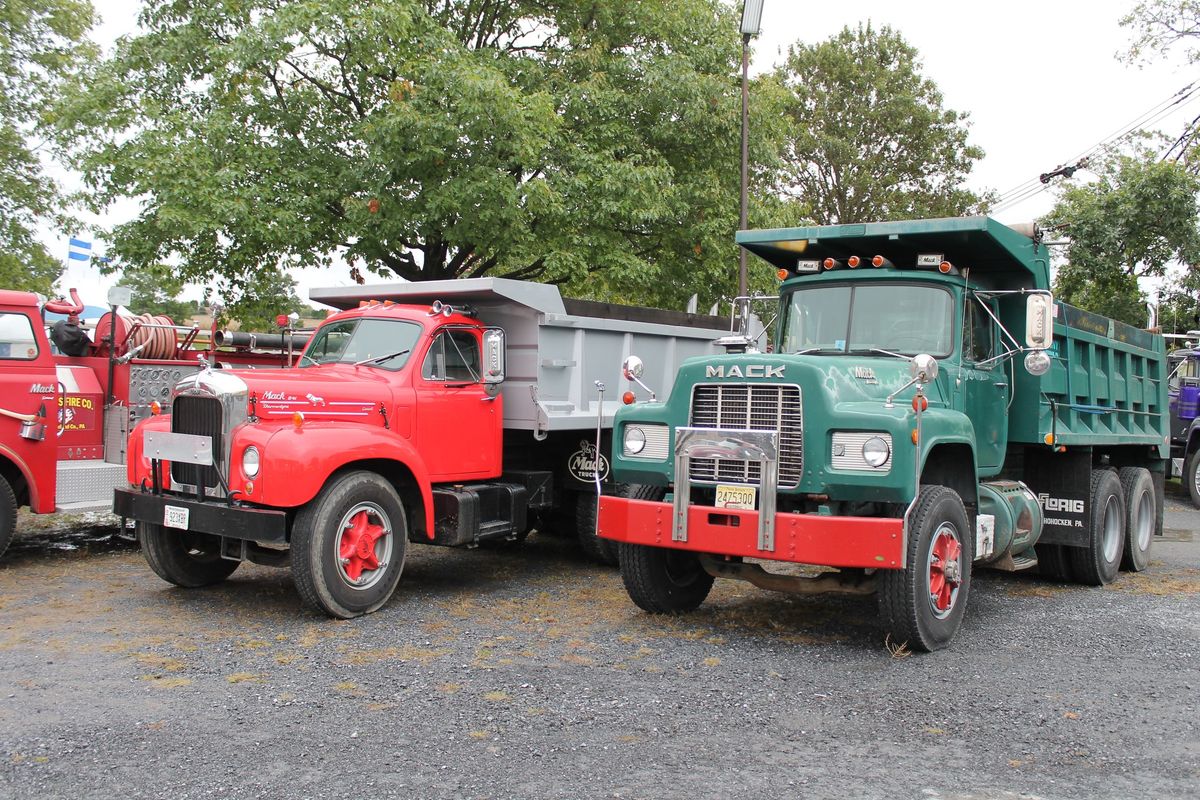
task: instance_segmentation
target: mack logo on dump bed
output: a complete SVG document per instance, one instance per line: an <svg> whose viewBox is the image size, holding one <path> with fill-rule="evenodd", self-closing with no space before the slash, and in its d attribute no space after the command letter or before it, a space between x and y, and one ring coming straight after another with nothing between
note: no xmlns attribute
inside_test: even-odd
<svg viewBox="0 0 1200 800"><path fill-rule="evenodd" d="M735 364L730 366L722 365L706 365L706 377L727 378L784 378L785 365L775 366L760 364L754 364L746 365L744 369L741 365Z"/></svg>

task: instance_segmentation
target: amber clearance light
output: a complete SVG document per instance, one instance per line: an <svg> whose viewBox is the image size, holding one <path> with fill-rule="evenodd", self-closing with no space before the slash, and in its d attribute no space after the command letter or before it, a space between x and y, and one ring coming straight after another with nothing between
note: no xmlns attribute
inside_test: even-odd
<svg viewBox="0 0 1200 800"><path fill-rule="evenodd" d="M304 415L298 411L293 413L292 419L293 425L296 430L300 430L304 422Z"/></svg>

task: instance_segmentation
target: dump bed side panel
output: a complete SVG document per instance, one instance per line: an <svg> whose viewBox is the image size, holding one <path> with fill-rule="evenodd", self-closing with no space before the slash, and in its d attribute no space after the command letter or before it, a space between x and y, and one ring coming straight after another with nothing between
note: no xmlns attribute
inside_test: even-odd
<svg viewBox="0 0 1200 800"><path fill-rule="evenodd" d="M1043 443L1052 435L1057 446L1083 446L1147 445L1159 448L1161 457L1167 455L1168 420L1165 344L1164 337L1057 302L1050 370L1040 378L1029 375L1016 363L1017 398L1029 398L1031 402L1015 403L1010 418L1010 437L1014 442Z"/></svg>

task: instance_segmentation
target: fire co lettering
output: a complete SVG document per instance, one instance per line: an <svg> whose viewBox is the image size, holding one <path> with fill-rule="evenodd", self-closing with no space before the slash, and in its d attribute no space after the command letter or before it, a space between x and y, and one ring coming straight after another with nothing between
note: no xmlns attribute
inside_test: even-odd
<svg viewBox="0 0 1200 800"><path fill-rule="evenodd" d="M1039 502L1042 506L1044 511L1049 512L1061 512L1081 514L1084 513L1084 501L1080 499L1072 499L1051 497L1047 494L1043 493L1038 495Z"/></svg>
<svg viewBox="0 0 1200 800"><path fill-rule="evenodd" d="M724 365L706 365L706 378L784 378L785 365L775 366L760 364L746 365L744 372L741 365L734 364L728 367Z"/></svg>
<svg viewBox="0 0 1200 800"><path fill-rule="evenodd" d="M58 403L60 408L76 408L86 410L93 410L95 406L93 400L89 398L73 396L60 396Z"/></svg>

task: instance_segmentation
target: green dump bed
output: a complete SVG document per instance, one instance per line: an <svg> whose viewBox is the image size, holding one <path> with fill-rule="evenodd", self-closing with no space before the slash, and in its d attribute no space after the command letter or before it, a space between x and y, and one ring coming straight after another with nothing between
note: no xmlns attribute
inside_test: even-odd
<svg viewBox="0 0 1200 800"><path fill-rule="evenodd" d="M1169 455L1169 429L1165 343L1164 337L1058 302L1055 309L1054 344L1048 352L1052 363L1050 370L1041 378L1030 375L1016 362L1016 397L1010 415L1010 439L1017 442L1047 443L1047 436L1053 436L1056 444L1068 447L1143 444L1156 447L1161 458Z"/></svg>

